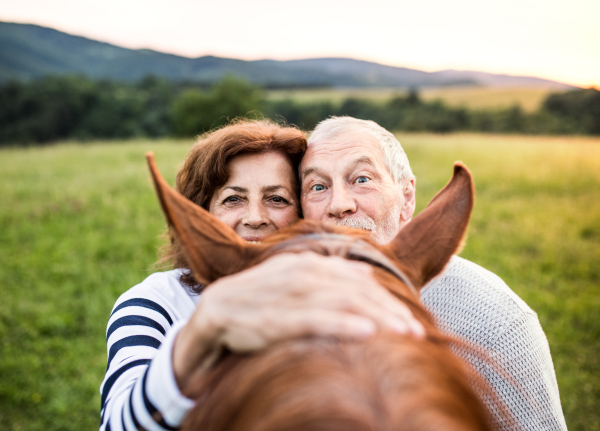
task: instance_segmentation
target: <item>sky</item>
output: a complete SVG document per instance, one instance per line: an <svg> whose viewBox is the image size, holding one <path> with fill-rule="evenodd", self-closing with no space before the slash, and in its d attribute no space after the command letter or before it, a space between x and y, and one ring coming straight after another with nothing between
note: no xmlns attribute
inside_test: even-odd
<svg viewBox="0 0 600 431"><path fill-rule="evenodd" d="M249 60L264 59L282 60L324 57L347 57L428 71L455 69L540 77L579 86L600 88L600 0L371 0L367 1L333 0L307 0L290 2L285 0L226 1L156 0L0 0L0 21L36 24L129 48L146 48L191 57L211 55Z"/></svg>

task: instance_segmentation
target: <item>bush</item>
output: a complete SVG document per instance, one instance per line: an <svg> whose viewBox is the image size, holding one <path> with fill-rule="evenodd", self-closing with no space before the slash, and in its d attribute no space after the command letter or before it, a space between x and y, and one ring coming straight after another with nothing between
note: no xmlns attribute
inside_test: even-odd
<svg viewBox="0 0 600 431"><path fill-rule="evenodd" d="M545 101L543 105L543 109L559 118L568 120L572 125L573 130L577 133L600 135L600 91L593 88L577 90L565 93L559 93L550 95Z"/></svg>

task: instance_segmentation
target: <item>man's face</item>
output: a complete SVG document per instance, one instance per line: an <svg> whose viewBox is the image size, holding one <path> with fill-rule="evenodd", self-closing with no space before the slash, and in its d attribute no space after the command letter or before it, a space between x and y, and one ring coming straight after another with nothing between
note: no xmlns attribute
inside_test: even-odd
<svg viewBox="0 0 600 431"><path fill-rule="evenodd" d="M408 222L414 211L414 180L404 186L396 185L385 163L383 152L375 137L366 131L345 132L331 139L311 142L301 164L301 176L302 180L301 203L305 218L370 230L378 243L387 243L391 241L403 225Z"/></svg>

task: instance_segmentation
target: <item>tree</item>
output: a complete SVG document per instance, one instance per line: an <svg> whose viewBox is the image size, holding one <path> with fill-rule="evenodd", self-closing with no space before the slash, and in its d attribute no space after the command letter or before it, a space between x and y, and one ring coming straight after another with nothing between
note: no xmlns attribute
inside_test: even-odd
<svg viewBox="0 0 600 431"><path fill-rule="evenodd" d="M263 97L260 89L242 80L232 77L227 77L216 83L207 93L197 88L191 88L184 91L180 97L175 100L172 106L172 115L175 133L180 136L194 136L226 124L234 118L249 116L262 107Z"/></svg>

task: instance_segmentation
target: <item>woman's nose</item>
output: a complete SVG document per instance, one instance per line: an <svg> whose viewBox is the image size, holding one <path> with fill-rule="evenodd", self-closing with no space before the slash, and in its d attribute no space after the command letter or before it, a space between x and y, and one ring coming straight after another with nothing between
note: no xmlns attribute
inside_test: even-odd
<svg viewBox="0 0 600 431"><path fill-rule="evenodd" d="M249 227L256 229L269 224L268 214L267 210L261 202L250 202L244 215L243 224Z"/></svg>

